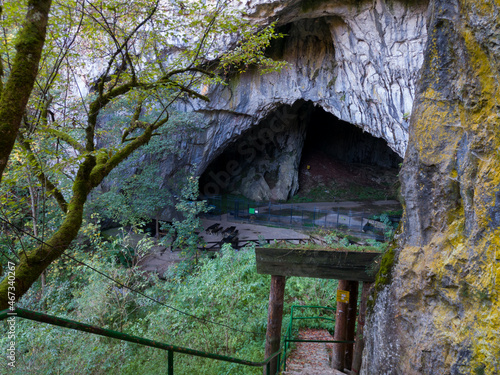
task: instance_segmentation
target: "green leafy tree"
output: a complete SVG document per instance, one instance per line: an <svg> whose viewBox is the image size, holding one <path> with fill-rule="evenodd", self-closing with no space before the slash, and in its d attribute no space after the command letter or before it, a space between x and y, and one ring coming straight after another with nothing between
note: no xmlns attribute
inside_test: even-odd
<svg viewBox="0 0 500 375"><path fill-rule="evenodd" d="M198 201L199 188L198 179L190 176L181 191L180 201L176 204L176 209L183 213L185 219L181 221L174 219L171 230L175 234L171 237L175 238L173 247L181 248L191 261L194 255L195 263L198 263L199 248L202 244L198 235L203 229L199 216L200 213L208 212L207 201Z"/></svg>
<svg viewBox="0 0 500 375"><path fill-rule="evenodd" d="M157 131L158 136L154 137L147 145L143 146L140 153L135 153L126 161L112 171L108 179L108 184L93 192L88 209L94 212L101 212L102 216L124 225L132 225L155 219L157 224L167 206L172 207L181 194L179 193L186 182L185 173L178 172L175 178L165 179L162 170L165 159L180 155L183 151L177 145L179 139L187 139L194 133L199 132L204 119L199 115L172 111L168 123Z"/></svg>
<svg viewBox="0 0 500 375"><path fill-rule="evenodd" d="M194 271L187 274L181 264L170 267L161 282L145 277L137 267L125 268L106 259L115 241L108 243L99 238L99 232L89 225L84 228L98 250L93 254L80 250L78 256L94 267L175 309L154 302L133 292L124 290L111 281L83 266L73 269L60 258L51 269L52 277L48 278L47 292L40 301L38 296L39 288L32 288L20 303L22 307L38 310L43 302L48 306L47 313L172 344L255 361L263 360L268 308L270 276L256 273L255 253L252 248L235 251L227 244L213 259L201 259ZM14 369L9 368L5 357L0 359L0 373L19 374L80 373L110 373L119 369L119 374L162 374L168 372L165 352L115 340L104 340L98 336L20 319L17 323L18 366ZM291 305L310 305L331 306L336 299L337 280L291 277L287 279L283 323L288 322ZM262 374L262 369L184 355L175 355L175 371L181 374L228 374L235 375ZM294 321L294 328L309 327L333 329L331 323L314 320ZM0 347L9 344L8 334L0 335ZM126 239L117 238L118 248L123 246ZM180 311L187 312L203 320L184 315ZM211 324L207 321L224 324L224 326ZM318 310L313 310L309 316L317 314ZM234 331L230 327L248 332ZM288 327L284 323L283 332Z"/></svg>
<svg viewBox="0 0 500 375"><path fill-rule="evenodd" d="M58 3L51 10L46 42L41 59L41 66L35 77L35 86L25 110L22 106L12 107L23 125L17 136L16 153L29 163L33 178L38 180L38 186L56 202L60 212L52 227L47 229L43 244L33 240L17 239L16 246L2 250L4 254L14 254L16 263L14 285L9 285L7 277L0 284L0 310L4 309L23 296L49 265L67 251L82 225L85 204L89 195L113 170L138 149L147 144L168 121L172 105L182 98L189 97L196 100L209 100L200 91L200 86L221 82L221 78L205 68L209 59L222 62L222 67L227 68L233 60L240 68L246 61L277 69L281 65L256 52L267 46L273 32L272 27L256 31L237 13L221 2L206 5L201 2L191 2L131 0L127 2L95 0L66 0ZM244 38L237 48L241 51L232 58L217 49L223 37L239 36ZM124 108L119 109L120 121L108 125L104 111L120 101ZM14 31L6 30L1 52L3 60L8 60L12 54L8 41ZM19 13L18 2L11 1L8 9L14 15ZM17 49L9 78L15 77L15 63L22 50ZM2 185L3 192L9 195L15 187ZM88 68L91 63L100 73L93 76ZM29 2L28 13L32 10L32 6L46 4L41 2ZM12 90L7 82L2 99ZM83 80L93 89L86 93ZM5 25L15 30L17 24ZM6 212L9 222L12 217L11 212ZM16 290L14 294L9 294L9 287ZM39 16L31 14L33 20ZM29 74L37 73L35 68Z"/></svg>

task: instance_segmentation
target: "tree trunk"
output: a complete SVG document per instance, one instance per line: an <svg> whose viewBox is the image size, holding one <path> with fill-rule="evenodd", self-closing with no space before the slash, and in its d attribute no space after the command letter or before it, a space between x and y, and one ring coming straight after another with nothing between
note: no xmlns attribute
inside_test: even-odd
<svg viewBox="0 0 500 375"><path fill-rule="evenodd" d="M271 275L271 283L268 313L268 322L266 335L265 356L266 358L280 349L280 343L282 322L284 301L284 295L286 279L284 276L279 276ZM264 375L275 375L278 366L277 357L271 361L270 374L266 374L264 369Z"/></svg>
<svg viewBox="0 0 500 375"><path fill-rule="evenodd" d="M88 194L91 190L92 186L89 181L89 176L95 164L95 157L88 157L80 166L73 187L73 196L68 206L68 210L63 222L57 231L46 241L33 250L20 256L20 260L15 270L15 288L14 293L16 302L26 293L34 282L39 278L42 273L54 260L58 259L76 237L82 224L83 213L83 209ZM5 278L0 284L0 311L9 308L9 303L8 295L9 287L8 278Z"/></svg>
<svg viewBox="0 0 500 375"><path fill-rule="evenodd" d="M134 151L149 141L153 132L159 125L153 125L144 129L144 133L134 139L108 159L98 163L95 156L89 153L80 165L73 186L73 195L68 205L64 220L58 230L46 241L33 250L27 253L23 253L15 270L15 301L22 297L50 264L61 256L78 234L83 220L83 209L89 193L120 163L124 160ZM0 285L0 311L9 308L9 287L8 278L4 278ZM128 85L120 92L129 90ZM93 149L93 145L87 145L88 149Z"/></svg>
<svg viewBox="0 0 500 375"><path fill-rule="evenodd" d="M29 172L28 174L29 185L28 188L30 193L31 203L33 230L33 236L38 239L38 208L38 195L29 176ZM45 293L46 281L46 272L44 271L41 275L41 289L40 298L44 298L43 297ZM43 304L42 310L45 310L45 304Z"/></svg>
<svg viewBox="0 0 500 375"><path fill-rule="evenodd" d="M15 301L19 300L19 298L27 292L31 286L40 276L44 270L68 248L73 240L77 235L81 225L83 212L83 203L69 212L59 230L52 235L52 237L35 249L26 254L22 254L18 265L15 270ZM5 278L0 284L0 310L8 309L8 278Z"/></svg>
<svg viewBox="0 0 500 375"><path fill-rule="evenodd" d="M17 36L16 52L5 88L0 85L0 183L18 133L20 125L38 73L38 68L45 40L49 12L52 0L29 0L28 4L26 18ZM3 70L0 65L0 80L3 79Z"/></svg>

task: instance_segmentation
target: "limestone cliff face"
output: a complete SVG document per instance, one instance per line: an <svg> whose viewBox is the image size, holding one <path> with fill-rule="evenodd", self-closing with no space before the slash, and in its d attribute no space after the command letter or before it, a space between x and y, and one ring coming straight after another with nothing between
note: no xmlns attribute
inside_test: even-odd
<svg viewBox="0 0 500 375"><path fill-rule="evenodd" d="M266 18L260 21L277 19L287 37L283 41L276 43L270 52L274 57L289 61L289 67L280 73L261 75L255 72L244 74L224 88L219 87L212 92L210 105L203 109L205 113L211 112L220 127L207 141L222 143L230 141L233 135L238 134L268 115L278 107L284 104L292 105L297 100L309 100L320 106L340 119L361 127L372 135L385 139L391 147L402 156L406 150L408 118L411 113L416 79L423 60L422 56L426 35L425 13L427 8L427 1L416 1L409 4L398 2L378 1L262 1L254 7L252 16Z"/></svg>
<svg viewBox="0 0 500 375"><path fill-rule="evenodd" d="M364 354L363 374L500 374L500 2L496 0L433 0L430 5L427 46L410 126L409 144L401 175L402 191L405 201L405 217L395 254L392 281L385 287L378 285L379 292L367 328L367 344ZM382 273L390 273L387 267Z"/></svg>
<svg viewBox="0 0 500 375"><path fill-rule="evenodd" d="M202 193L206 195L218 194L222 191L229 191L235 194L241 194L250 199L257 201L263 201L289 199L296 193L299 187L298 174L301 153L304 143L306 126L312 107L303 101L298 101L292 106L285 106L278 110L271 116L263 120L259 126L253 127L243 135L242 139L225 150L224 157L220 158L207 169L201 181Z"/></svg>
<svg viewBox="0 0 500 375"><path fill-rule="evenodd" d="M423 50L426 38L426 20L427 0L404 2L376 0L364 1L320 1L316 0L298 1L260 0L241 2L255 21L264 24L277 19L280 30L287 36L272 45L269 51L270 56L288 61L289 66L280 73L262 75L258 72L251 71L230 80L227 85L208 89L207 95L212 99L208 105L194 107L208 119L208 127L203 136L197 139L198 147L185 156L185 164L197 164L199 174L219 155L228 147L240 140L243 134L285 107L291 108L297 101L309 102L375 136L386 140L389 146L402 157L406 149L408 134L407 129L414 99L415 84L423 59ZM293 191L285 189L277 195L272 193L278 199L286 199ZM284 185L292 187L297 176L290 173L283 173L290 177Z"/></svg>

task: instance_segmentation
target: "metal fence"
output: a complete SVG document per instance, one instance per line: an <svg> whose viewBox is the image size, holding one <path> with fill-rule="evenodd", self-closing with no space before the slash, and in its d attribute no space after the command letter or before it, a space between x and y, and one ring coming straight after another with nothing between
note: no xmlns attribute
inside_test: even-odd
<svg viewBox="0 0 500 375"><path fill-rule="evenodd" d="M227 215L227 221L241 221L258 224L273 225L285 227L303 227L308 228L320 227L347 230L364 233L371 237L383 240L385 232L389 229L385 224L373 219L373 213L354 211L349 209L341 208L334 210L319 209L315 207L307 207L290 204L274 203L270 202L266 203L252 201L247 199L217 196L202 198L207 200L210 210L204 217L220 220L222 215ZM394 217L392 223L397 223L400 218Z"/></svg>
<svg viewBox="0 0 500 375"><path fill-rule="evenodd" d="M259 362L231 357L178 346L140 337L117 331L115 331L55 316L20 308L10 308L0 312L0 321L5 320L10 321L18 317L42 323L80 331L133 343L143 346L154 348L167 351L167 371L168 375L174 375L174 353L179 353L192 356L196 356L210 359L228 362L240 365L265 368L267 374L271 374L271 361L277 361L279 364L282 349L272 354L267 358Z"/></svg>

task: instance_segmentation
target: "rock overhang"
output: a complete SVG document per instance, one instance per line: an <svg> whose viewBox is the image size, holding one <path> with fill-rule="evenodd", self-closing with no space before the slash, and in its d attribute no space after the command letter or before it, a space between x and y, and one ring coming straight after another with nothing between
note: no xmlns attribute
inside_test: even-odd
<svg viewBox="0 0 500 375"><path fill-rule="evenodd" d="M291 106L298 101L309 101L342 120L353 124L376 137L383 138L394 151L403 157L407 146L409 121L411 116L415 87L423 60L423 52L427 37L426 26L426 13L428 4L427 0L407 2L361 1L258 1L240 2L240 6L245 6L250 17L264 25L272 21L277 21L278 28L286 29L286 38L274 44L280 51L269 49L270 56L274 54L288 62L288 67L279 72L260 75L258 71L253 70L229 79L227 86L212 87L208 93L211 103L196 108L208 118L209 129L206 134L202 159L197 161L199 173L226 147L243 133L285 105Z"/></svg>

